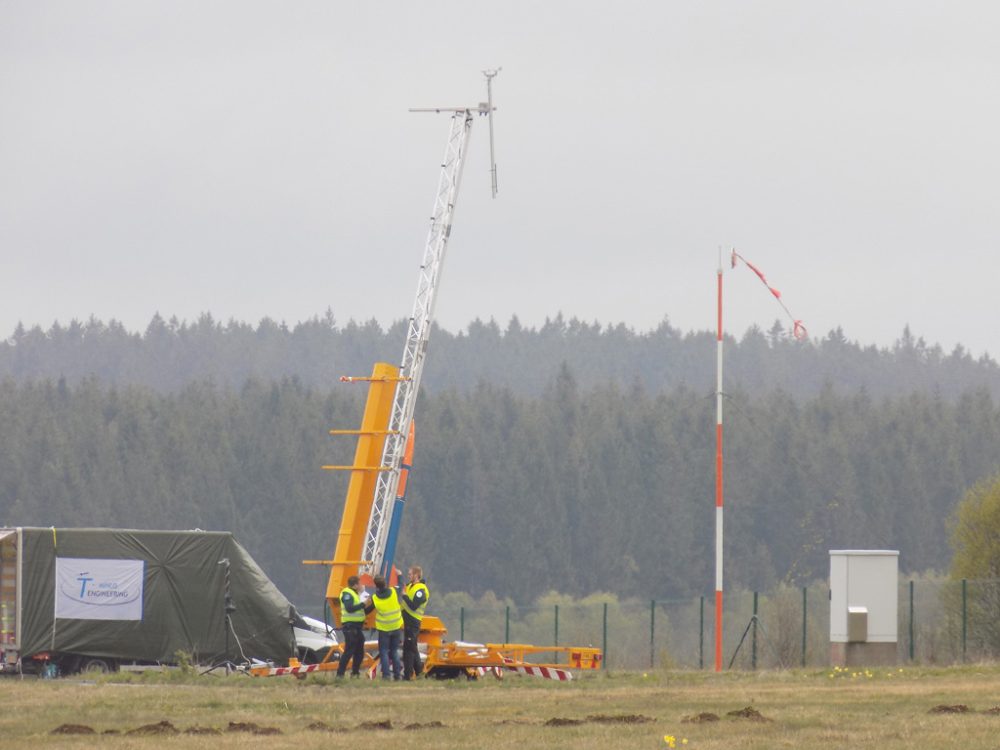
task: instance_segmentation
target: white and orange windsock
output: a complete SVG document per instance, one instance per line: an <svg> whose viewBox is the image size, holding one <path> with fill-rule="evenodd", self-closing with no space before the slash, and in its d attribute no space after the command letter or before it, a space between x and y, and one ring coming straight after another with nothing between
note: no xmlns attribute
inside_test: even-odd
<svg viewBox="0 0 1000 750"><path fill-rule="evenodd" d="M782 299L781 292L770 284L761 270L738 253L733 249L731 256L731 267L735 268L738 261L742 261L750 270L754 272L775 298L781 306L792 322L793 326L792 331L795 338L800 340L807 338L808 334L807 330L801 320L795 318L791 313Z"/></svg>

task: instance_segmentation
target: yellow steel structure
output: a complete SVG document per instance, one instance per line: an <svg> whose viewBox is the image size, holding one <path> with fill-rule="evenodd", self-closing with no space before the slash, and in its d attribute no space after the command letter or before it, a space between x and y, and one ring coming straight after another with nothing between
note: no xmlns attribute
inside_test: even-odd
<svg viewBox="0 0 1000 750"><path fill-rule="evenodd" d="M374 501L377 473L391 469L381 464L386 436L393 434L389 427L396 386L401 380L398 367L384 363L376 363L370 378L341 378L348 382L368 381L369 388L360 430L331 430L330 434L358 436L353 464L349 466L327 465L323 469L351 471L350 479L333 560L305 560L304 564L326 564L331 566L326 595L326 599L337 627L341 625L339 597L349 578L371 562L362 558L369 520ZM446 628L440 619L432 615L425 615L421 623L420 641L427 650L425 674L439 676L453 676L461 672L474 677L480 669L502 670L515 668L592 670L600 668L602 656L600 649L585 647L542 647L523 644L482 644L444 643ZM318 665L300 665L294 660L286 667L257 667L250 671L255 676L292 675L301 678L312 672L324 672L337 669L332 649ZM564 654L568 659L564 662L547 663L529 662L529 656L544 654ZM374 642L366 644L365 668L372 665ZM367 629L373 628L373 613L366 622Z"/></svg>
<svg viewBox="0 0 1000 750"><path fill-rule="evenodd" d="M497 670L525 668L556 670L596 670L601 668L602 660L601 649L590 647L537 646L528 644L483 644L452 642L446 643L428 644L424 668L426 675L443 677L456 676L463 672L472 677L476 676L472 670L484 669ZM531 661L531 657L550 654L557 656L555 662ZM559 660L559 655L565 657L564 661Z"/></svg>
<svg viewBox="0 0 1000 750"><path fill-rule="evenodd" d="M326 598L338 627L340 623L339 597L350 576L358 574L359 567L364 562L361 557L373 500L377 473L387 469L380 465L389 423L396 386L400 379L398 367L385 363L375 363L371 378L360 430L331 430L331 434L358 435L354 461L351 466L323 466L329 470L349 470L351 473L333 560L327 561L306 560L304 564L329 564L331 568L326 593Z"/></svg>
<svg viewBox="0 0 1000 750"><path fill-rule="evenodd" d="M330 434L358 436L353 464L348 466L330 465L322 466L328 470L348 470L351 474L333 560L305 560L304 564L326 564L331 566L326 595L326 599L337 627L341 624L339 597L349 578L371 562L362 559L367 528L374 500L377 473L390 468L380 465L386 437L394 433L388 429L397 383L401 381L398 367L385 363L376 363L369 378L341 378L346 382L368 381L369 389L360 429L330 430ZM599 668L602 656L599 649L572 647L541 647L522 644L461 644L443 642L447 629L438 617L426 614L421 623L420 641L427 650L426 674L448 676L463 672L472 677L480 667L499 670L517 667L589 669ZM254 676L291 675L302 678L308 673L332 671L338 667L331 650L319 665L300 665L294 660L286 667L257 667L250 671ZM566 663L529 663L528 656L544 653L564 654L568 657ZM375 643L366 643L365 668L373 663ZM371 614L365 627L373 627Z"/></svg>

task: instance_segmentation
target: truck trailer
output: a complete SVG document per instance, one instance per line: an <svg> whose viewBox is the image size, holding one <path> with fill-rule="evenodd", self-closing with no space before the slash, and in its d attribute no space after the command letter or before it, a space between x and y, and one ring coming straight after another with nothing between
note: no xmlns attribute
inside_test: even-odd
<svg viewBox="0 0 1000 750"><path fill-rule="evenodd" d="M229 532L16 527L0 529L0 671L58 674L85 671L110 672L127 665L175 664L182 658L199 665L244 664L255 662L283 662L296 653L294 627L299 618L294 608Z"/></svg>

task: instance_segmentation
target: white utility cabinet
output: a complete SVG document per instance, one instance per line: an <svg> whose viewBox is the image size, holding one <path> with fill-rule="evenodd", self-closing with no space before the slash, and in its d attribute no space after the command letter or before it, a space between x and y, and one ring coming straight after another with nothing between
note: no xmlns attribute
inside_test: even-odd
<svg viewBox="0 0 1000 750"><path fill-rule="evenodd" d="M830 624L831 664L838 666L884 665L896 664L898 633L898 564L899 552L895 550L830 550Z"/></svg>

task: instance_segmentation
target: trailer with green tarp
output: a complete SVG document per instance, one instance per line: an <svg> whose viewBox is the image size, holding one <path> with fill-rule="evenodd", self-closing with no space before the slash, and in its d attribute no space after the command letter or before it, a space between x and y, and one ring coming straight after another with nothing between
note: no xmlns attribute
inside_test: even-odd
<svg viewBox="0 0 1000 750"><path fill-rule="evenodd" d="M108 671L130 664L174 664L180 655L202 665L286 660L296 649L291 624L295 610L230 532L47 528L0 528L0 670L34 672Z"/></svg>

